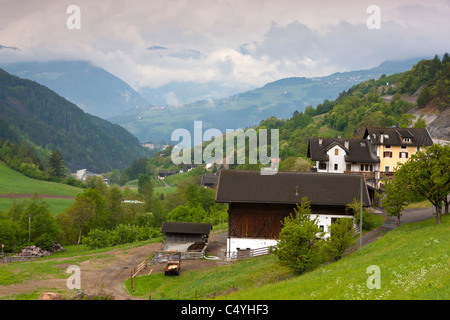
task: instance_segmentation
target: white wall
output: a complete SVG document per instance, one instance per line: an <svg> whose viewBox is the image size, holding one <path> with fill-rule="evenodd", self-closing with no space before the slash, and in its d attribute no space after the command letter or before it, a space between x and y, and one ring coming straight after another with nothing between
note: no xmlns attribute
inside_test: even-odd
<svg viewBox="0 0 450 320"><path fill-rule="evenodd" d="M237 248L244 249L250 248L251 249L255 249L270 246L276 246L278 242L274 239L248 238L227 238L227 255L228 257L231 251L232 256L237 250ZM323 226L323 230L326 232L325 237L329 237L328 228L331 224L331 218L349 218L353 219L353 216L341 215L312 215L312 218L318 218L317 223L318 227Z"/></svg>
<svg viewBox="0 0 450 320"><path fill-rule="evenodd" d="M329 158L327 171L331 173L343 173L346 169L346 165L345 158L346 152L340 147L336 145L327 152ZM339 165L338 166L338 170L334 170L335 164ZM335 155L335 150L338 150L338 155Z"/></svg>

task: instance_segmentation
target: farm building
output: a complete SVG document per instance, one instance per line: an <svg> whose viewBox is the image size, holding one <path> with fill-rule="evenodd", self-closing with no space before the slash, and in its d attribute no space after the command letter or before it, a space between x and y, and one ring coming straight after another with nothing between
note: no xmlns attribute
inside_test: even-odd
<svg viewBox="0 0 450 320"><path fill-rule="evenodd" d="M259 171L222 170L219 177L216 195L216 202L229 204L229 209L227 251L228 255L234 254L237 250L252 249L276 245L281 228L283 219L293 213L297 203L300 203L303 197L307 197L310 202L312 214L318 218L318 225L322 230L327 231L332 222L341 217L354 218L346 210L346 205L360 198L361 182L360 176L344 174L285 172L279 172L274 175L261 175ZM367 207L371 204L366 183L363 178L363 205Z"/></svg>
<svg viewBox="0 0 450 320"><path fill-rule="evenodd" d="M161 233L165 233L164 251L174 250L181 251L186 251L189 247L195 243L203 243L207 244L209 235L212 229L212 225L208 223L198 223L176 222L163 222L161 229Z"/></svg>
<svg viewBox="0 0 450 320"><path fill-rule="evenodd" d="M204 173L206 174L202 176L201 180L201 184L206 187L212 188L217 184L218 178L219 177L218 173Z"/></svg>

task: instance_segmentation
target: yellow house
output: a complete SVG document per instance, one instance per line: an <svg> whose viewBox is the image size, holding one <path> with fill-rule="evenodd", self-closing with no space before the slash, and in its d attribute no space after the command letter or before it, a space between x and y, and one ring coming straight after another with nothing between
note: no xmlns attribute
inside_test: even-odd
<svg viewBox="0 0 450 320"><path fill-rule="evenodd" d="M380 159L380 167L381 176L388 177L392 175L399 163L404 163L414 154L425 147L431 146L433 142L426 128L397 128L366 128L363 138L369 140L374 148L373 150Z"/></svg>

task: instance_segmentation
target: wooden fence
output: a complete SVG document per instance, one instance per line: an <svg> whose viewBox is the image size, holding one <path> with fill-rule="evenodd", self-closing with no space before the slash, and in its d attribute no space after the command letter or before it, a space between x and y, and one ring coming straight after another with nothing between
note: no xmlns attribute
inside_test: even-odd
<svg viewBox="0 0 450 320"><path fill-rule="evenodd" d="M183 260L196 259L201 259L205 257L205 250L201 250L203 251L182 251L181 254L181 259ZM154 255L156 259L160 262L166 262L169 256L175 252L169 251L156 251Z"/></svg>
<svg viewBox="0 0 450 320"><path fill-rule="evenodd" d="M266 255L270 253L271 253L272 246L266 246L268 247L263 247L254 249L238 250L234 256L233 259L243 259L257 256Z"/></svg>
<svg viewBox="0 0 450 320"><path fill-rule="evenodd" d="M0 262L5 263L15 262L20 261L26 261L33 260L38 258L40 257L34 256L1 256L0 254Z"/></svg>

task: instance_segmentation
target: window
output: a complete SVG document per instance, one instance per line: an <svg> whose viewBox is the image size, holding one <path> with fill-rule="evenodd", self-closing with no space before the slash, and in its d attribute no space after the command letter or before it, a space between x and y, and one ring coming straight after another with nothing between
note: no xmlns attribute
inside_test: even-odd
<svg viewBox="0 0 450 320"><path fill-rule="evenodd" d="M390 170L390 166L385 166L385 172L389 172Z"/></svg>
<svg viewBox="0 0 450 320"><path fill-rule="evenodd" d="M391 146L390 145L386 145L385 148L386 149L391 149Z"/></svg>
<svg viewBox="0 0 450 320"><path fill-rule="evenodd" d="M320 162L319 165L319 169L322 170L326 170L327 168L327 167L326 163L322 162Z"/></svg>
<svg viewBox="0 0 450 320"><path fill-rule="evenodd" d="M403 142L406 143L410 143L411 142L411 138L403 138Z"/></svg>
<svg viewBox="0 0 450 320"><path fill-rule="evenodd" d="M362 163L360 166L360 171L364 171L364 166Z"/></svg>
<svg viewBox="0 0 450 320"><path fill-rule="evenodd" d="M335 155L339 155L339 149L336 148L335 151Z"/></svg>
<svg viewBox="0 0 450 320"><path fill-rule="evenodd" d="M338 164L334 164L334 170L337 171L338 169Z"/></svg>
<svg viewBox="0 0 450 320"><path fill-rule="evenodd" d="M404 159L408 158L408 152L400 152L399 155L400 158Z"/></svg>
<svg viewBox="0 0 450 320"><path fill-rule="evenodd" d="M386 158L392 158L392 152L390 151L384 151L383 153L383 157Z"/></svg>
<svg viewBox="0 0 450 320"><path fill-rule="evenodd" d="M324 227L325 226L321 225L319 227L323 233L324 230Z"/></svg>
<svg viewBox="0 0 450 320"><path fill-rule="evenodd" d="M346 166L346 170L349 171L351 171L351 164L347 164Z"/></svg>
<svg viewBox="0 0 450 320"><path fill-rule="evenodd" d="M416 151L420 151L420 146L417 146Z"/></svg>
<svg viewBox="0 0 450 320"><path fill-rule="evenodd" d="M407 149L407 146L401 146L401 149Z"/></svg>

